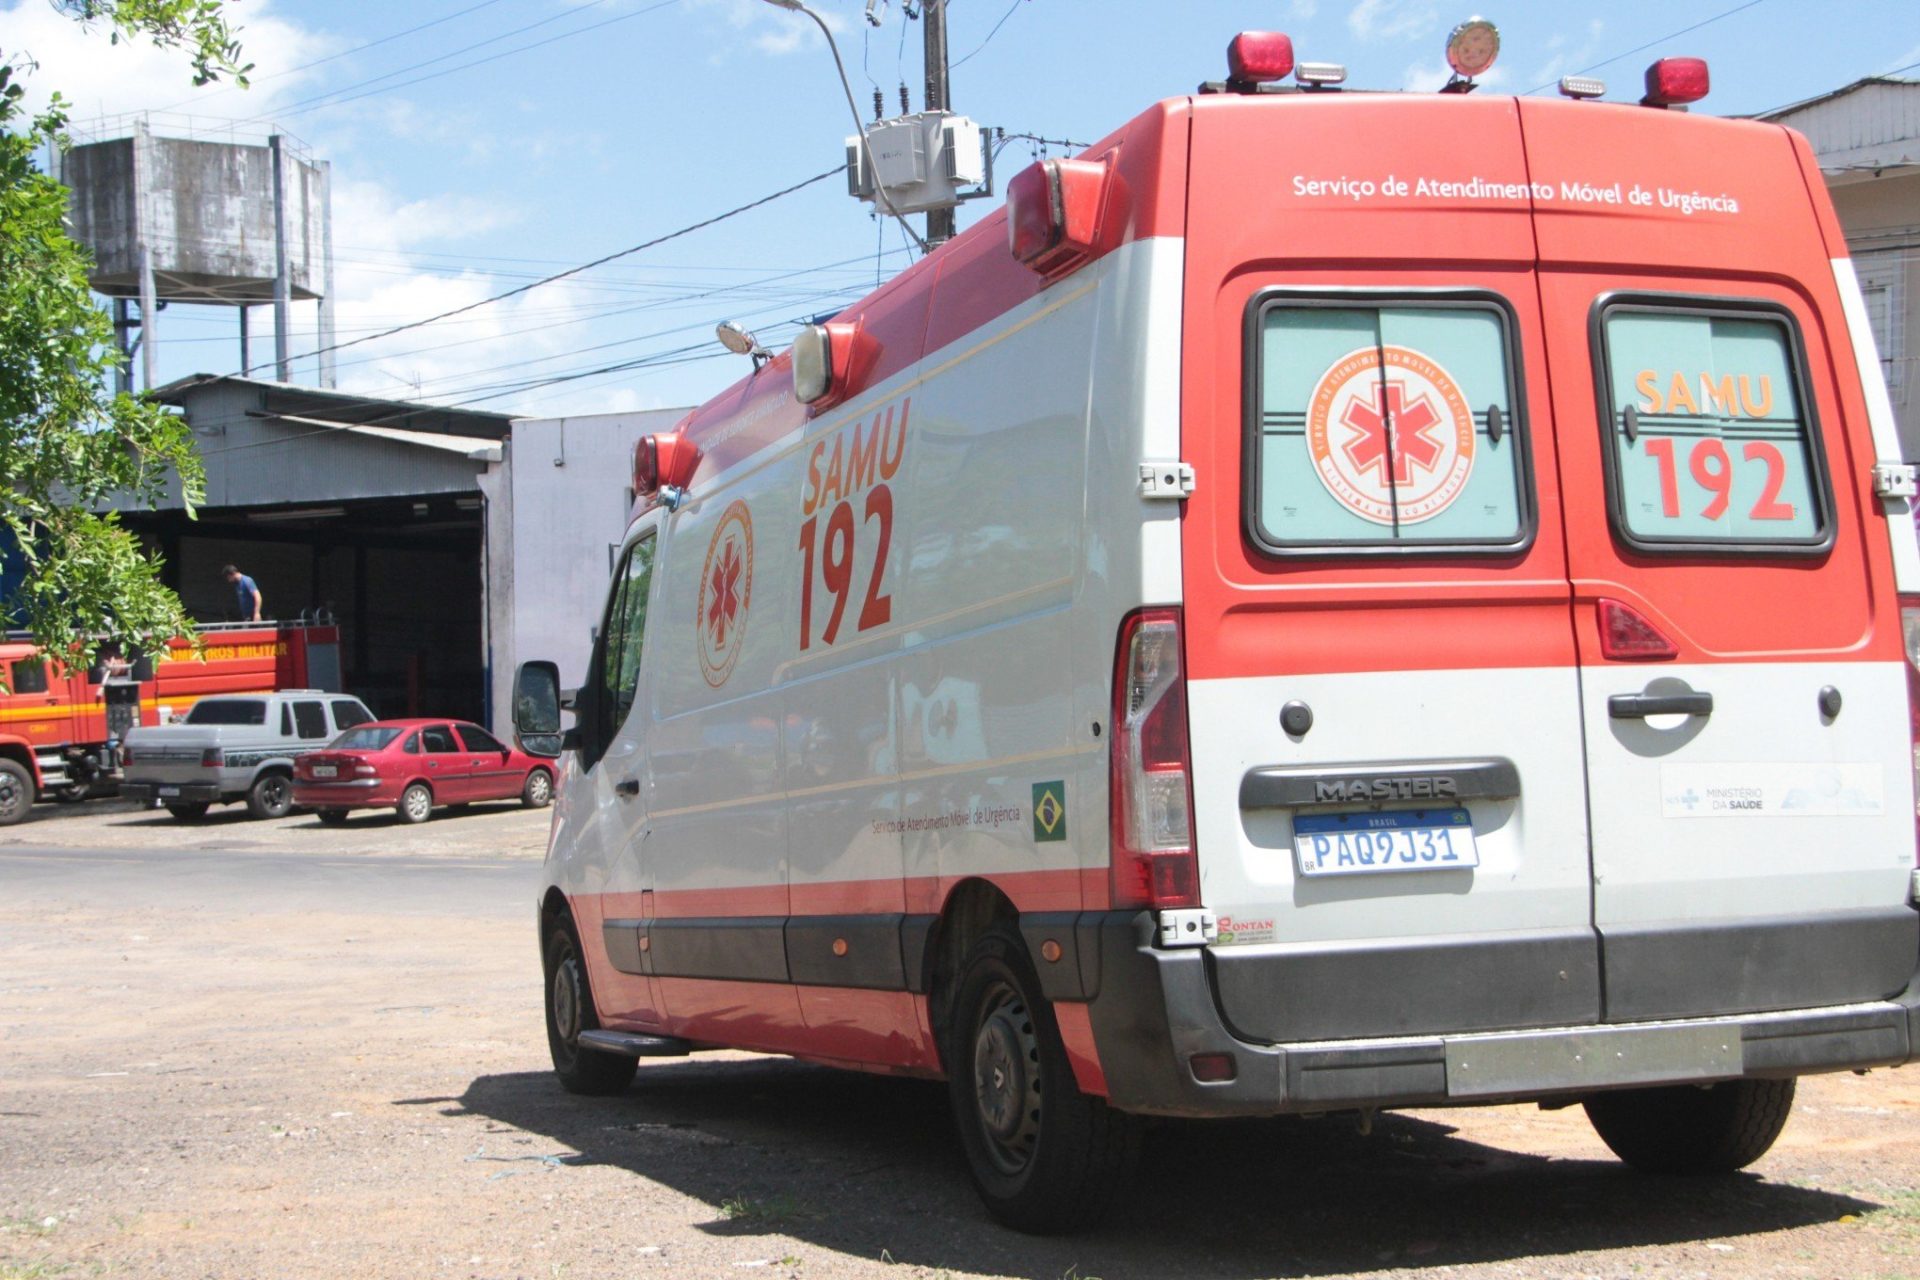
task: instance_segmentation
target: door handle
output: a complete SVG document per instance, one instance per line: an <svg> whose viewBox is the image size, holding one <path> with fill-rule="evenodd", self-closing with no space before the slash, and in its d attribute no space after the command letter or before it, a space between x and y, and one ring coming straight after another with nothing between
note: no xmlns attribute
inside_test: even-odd
<svg viewBox="0 0 1920 1280"><path fill-rule="evenodd" d="M615 793L623 798L633 798L638 796L640 789L640 782L638 778L630 777L616 782L614 787Z"/></svg>
<svg viewBox="0 0 1920 1280"><path fill-rule="evenodd" d="M1619 694L1608 697L1608 709L1611 717L1617 719L1644 719L1650 716L1673 714L1708 717L1713 712L1713 696L1707 692L1689 692L1681 694L1658 695L1642 694Z"/></svg>

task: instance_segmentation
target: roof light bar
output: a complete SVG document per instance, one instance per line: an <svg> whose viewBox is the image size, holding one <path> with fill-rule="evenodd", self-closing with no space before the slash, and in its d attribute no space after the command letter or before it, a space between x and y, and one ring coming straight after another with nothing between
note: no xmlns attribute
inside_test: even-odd
<svg viewBox="0 0 1920 1280"><path fill-rule="evenodd" d="M1571 99L1580 100L1596 99L1604 96L1606 89L1604 81L1591 77L1567 76L1560 79L1558 83L1558 90L1561 95Z"/></svg>
<svg viewBox="0 0 1920 1280"><path fill-rule="evenodd" d="M1321 87L1336 86L1343 83L1347 77L1347 68L1341 64L1326 62L1301 62L1294 67L1294 79L1302 85Z"/></svg>
<svg viewBox="0 0 1920 1280"><path fill-rule="evenodd" d="M1248 31L1237 34L1230 43L1227 52L1230 81L1239 84L1261 84L1284 80L1294 70L1294 53L1292 41L1287 34L1276 32Z"/></svg>
<svg viewBox="0 0 1920 1280"><path fill-rule="evenodd" d="M1658 60L1648 67L1645 77L1646 92L1642 105L1661 107L1673 107L1695 102L1707 96L1710 86L1708 66L1704 59L1689 57L1671 57Z"/></svg>

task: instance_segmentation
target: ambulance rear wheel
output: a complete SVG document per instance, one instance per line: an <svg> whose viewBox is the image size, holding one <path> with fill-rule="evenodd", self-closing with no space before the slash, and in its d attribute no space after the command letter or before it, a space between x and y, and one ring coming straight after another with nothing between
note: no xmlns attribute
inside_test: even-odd
<svg viewBox="0 0 1920 1280"><path fill-rule="evenodd" d="M581 1033L599 1026L578 941L570 923L561 921L550 928L543 950L546 976L546 1020L551 1059L560 1084L571 1093L594 1096L619 1095L631 1081L638 1065L635 1059L582 1046L578 1041Z"/></svg>
<svg viewBox="0 0 1920 1280"><path fill-rule="evenodd" d="M1131 1173L1139 1153L1139 1120L1078 1091L1055 1020L1018 934L1008 927L995 927L974 943L961 969L948 1030L946 1059L950 1098L972 1179L993 1217L1013 1229L1042 1235L1075 1230L1097 1223Z"/></svg>
<svg viewBox="0 0 1920 1280"><path fill-rule="evenodd" d="M204 818L211 807L207 802L183 802L169 804L165 806L170 815L176 820L184 822L195 822Z"/></svg>
<svg viewBox="0 0 1920 1280"><path fill-rule="evenodd" d="M0 826L16 824L28 816L35 797L35 787L31 776L25 767L12 760L0 759Z"/></svg>
<svg viewBox="0 0 1920 1280"><path fill-rule="evenodd" d="M1795 1079L1727 1081L1707 1087L1689 1086L1626 1090L1595 1095L1584 1106L1597 1134L1616 1155L1640 1172L1687 1175L1726 1174L1748 1166L1768 1151L1786 1125L1796 1092Z"/></svg>

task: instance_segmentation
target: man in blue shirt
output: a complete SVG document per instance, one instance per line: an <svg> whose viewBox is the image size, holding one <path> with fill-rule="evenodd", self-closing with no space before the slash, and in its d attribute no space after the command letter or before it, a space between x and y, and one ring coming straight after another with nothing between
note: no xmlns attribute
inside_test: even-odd
<svg viewBox="0 0 1920 1280"><path fill-rule="evenodd" d="M239 621L263 621L262 607L263 597L255 581L240 571L236 565L228 564L222 569L226 580L235 590Z"/></svg>

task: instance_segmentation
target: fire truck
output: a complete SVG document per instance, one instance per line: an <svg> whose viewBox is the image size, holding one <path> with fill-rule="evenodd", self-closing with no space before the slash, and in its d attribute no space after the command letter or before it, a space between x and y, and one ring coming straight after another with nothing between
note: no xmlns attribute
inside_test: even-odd
<svg viewBox="0 0 1920 1280"><path fill-rule="evenodd" d="M175 638L162 655L129 657L106 653L88 667L73 666L52 658L25 636L12 632L0 644L6 691L0 693L0 826L22 821L37 798L69 802L85 798L98 783L118 776L118 743L132 727L165 723L204 696L217 693L265 692L286 688L341 689L339 627L329 618L279 622L215 624L199 627L194 638Z"/></svg>

